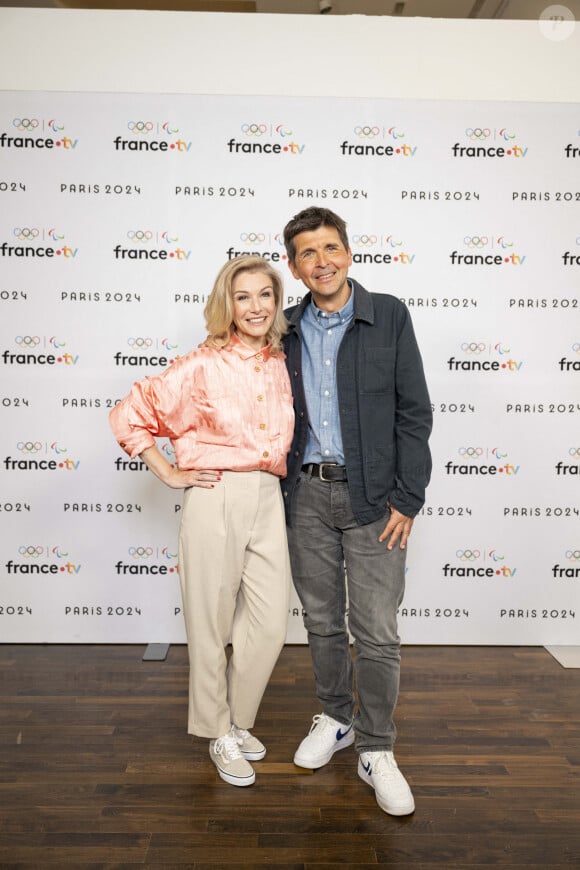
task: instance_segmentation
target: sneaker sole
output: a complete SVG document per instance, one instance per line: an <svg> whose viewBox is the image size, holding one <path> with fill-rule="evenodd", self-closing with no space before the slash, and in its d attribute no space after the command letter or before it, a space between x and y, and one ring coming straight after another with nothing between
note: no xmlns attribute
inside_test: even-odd
<svg viewBox="0 0 580 870"><path fill-rule="evenodd" d="M254 752L246 751L240 749L241 754L246 760L251 761L257 761L261 760L265 757L266 753L266 749L259 751Z"/></svg>
<svg viewBox="0 0 580 870"><path fill-rule="evenodd" d="M294 764L305 769L317 769L323 766L329 762L335 752L351 746L354 742L355 737L353 728L328 752L323 755L319 756L315 759L301 759L297 751L294 757Z"/></svg>
<svg viewBox="0 0 580 870"><path fill-rule="evenodd" d="M220 768L213 758L211 759L215 766L219 776L225 782L234 786L245 787L254 784L255 780L255 772L246 777L237 777L227 773Z"/></svg>
<svg viewBox="0 0 580 870"><path fill-rule="evenodd" d="M387 814L395 816L404 816L413 813L415 809L415 804L413 798L410 804L397 807L389 806L386 803L376 791L372 782L359 759L357 771L360 778L375 791L375 795L378 806Z"/></svg>

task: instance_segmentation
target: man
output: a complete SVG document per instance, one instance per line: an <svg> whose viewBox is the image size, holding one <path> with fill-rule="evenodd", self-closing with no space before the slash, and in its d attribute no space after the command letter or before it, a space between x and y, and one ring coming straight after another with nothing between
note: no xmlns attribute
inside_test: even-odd
<svg viewBox="0 0 580 870"><path fill-rule="evenodd" d="M393 296L370 293L347 275L352 262L345 221L328 209L311 207L297 214L285 227L284 238L290 270L310 291L299 305L285 311L291 325L284 341L296 412L296 426L288 463L288 476L282 483L286 508L293 579L303 606L318 698L322 708L293 758L296 765L312 769L325 765L335 752L357 742L359 776L374 788L379 807L391 815L406 815L414 811L413 795L392 754L396 732L393 717L398 695L400 667L400 640L397 633L397 612L403 596L406 548L414 517L422 506L432 465L428 445L432 416L422 363L407 308ZM354 716L353 665L346 623L348 589L348 627L354 639L358 710Z"/></svg>

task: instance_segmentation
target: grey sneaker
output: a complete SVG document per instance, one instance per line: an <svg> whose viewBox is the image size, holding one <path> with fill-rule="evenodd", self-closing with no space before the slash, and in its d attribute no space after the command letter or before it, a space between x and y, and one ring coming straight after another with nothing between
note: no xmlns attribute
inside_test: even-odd
<svg viewBox="0 0 580 870"><path fill-rule="evenodd" d="M266 748L261 742L247 730L240 728L232 723L231 730L232 735L239 745L240 751L243 757L249 761L257 761L263 759L266 754Z"/></svg>
<svg viewBox="0 0 580 870"><path fill-rule="evenodd" d="M384 812L396 816L408 815L414 811L415 807L413 796L407 781L399 769L392 751L360 752L358 767L358 775L374 789L377 802L379 806Z"/></svg>
<svg viewBox="0 0 580 870"><path fill-rule="evenodd" d="M346 725L323 713L313 717L313 723L309 733L301 742L294 756L294 764L307 769L316 769L326 764L335 752L351 745L354 741L354 733L352 724Z"/></svg>
<svg viewBox="0 0 580 870"><path fill-rule="evenodd" d="M209 755L216 767L219 775L224 781L235 786L249 786L255 782L255 773L251 765L242 755L237 741L230 731L221 737L209 742Z"/></svg>

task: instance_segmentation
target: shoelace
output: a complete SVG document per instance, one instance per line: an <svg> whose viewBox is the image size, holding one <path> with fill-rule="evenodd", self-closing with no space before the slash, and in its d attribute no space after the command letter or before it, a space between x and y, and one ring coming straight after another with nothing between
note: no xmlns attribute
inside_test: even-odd
<svg viewBox="0 0 580 870"><path fill-rule="evenodd" d="M329 719L323 712L322 714L316 714L313 718L313 722L309 732L311 734L317 729L319 735L322 735L323 731L328 730L326 729L333 727Z"/></svg>
<svg viewBox="0 0 580 870"><path fill-rule="evenodd" d="M237 740L230 734L228 734L215 741L214 748L215 754L220 755L225 764L243 757L240 752Z"/></svg>
<svg viewBox="0 0 580 870"><path fill-rule="evenodd" d="M386 751L379 753L377 759L372 761L373 772L389 777L393 776L398 768L397 764L392 753Z"/></svg>
<svg viewBox="0 0 580 870"><path fill-rule="evenodd" d="M250 733L248 730L240 728L236 725L232 725L231 730L232 735L235 740L240 744L245 740L250 737Z"/></svg>

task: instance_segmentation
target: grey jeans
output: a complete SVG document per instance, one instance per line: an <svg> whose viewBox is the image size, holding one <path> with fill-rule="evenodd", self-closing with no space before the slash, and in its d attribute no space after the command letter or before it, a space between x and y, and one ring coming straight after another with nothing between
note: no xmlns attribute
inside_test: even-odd
<svg viewBox="0 0 580 870"><path fill-rule="evenodd" d="M356 684L359 708L354 719L357 751L392 750L396 735L393 717L399 690L400 660L400 641L397 631L397 612L403 597L406 550L401 550L397 543L391 552L378 539L388 520L388 508L384 518L364 526L358 526L352 514L347 482L327 482L301 473L293 498L291 525L288 529L290 556L294 584L305 612L304 619L313 665L317 695L324 713L343 723L350 723L354 715L353 666L346 620L348 611L348 627L354 639Z"/></svg>

